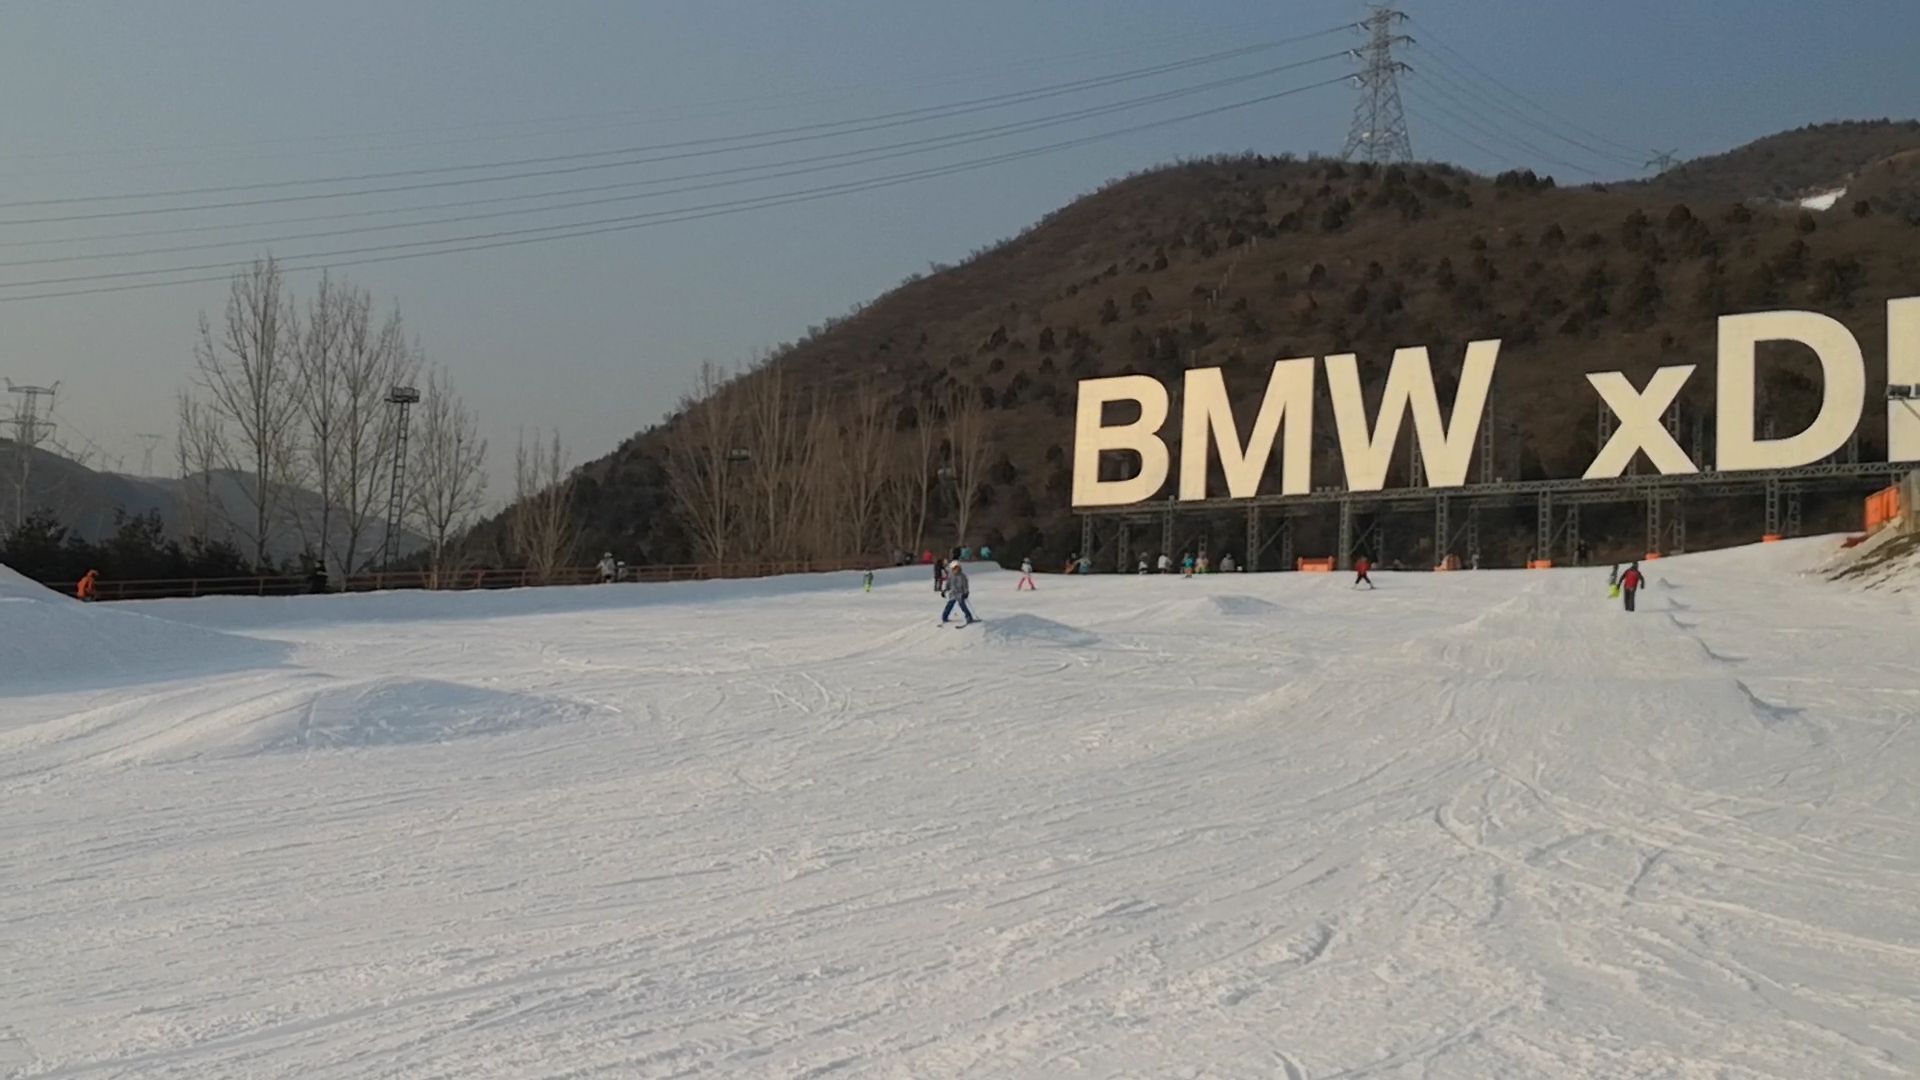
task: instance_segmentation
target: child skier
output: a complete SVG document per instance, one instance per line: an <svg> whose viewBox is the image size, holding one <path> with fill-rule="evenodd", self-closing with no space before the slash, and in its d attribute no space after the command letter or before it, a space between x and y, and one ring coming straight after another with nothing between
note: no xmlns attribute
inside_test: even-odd
<svg viewBox="0 0 1920 1080"><path fill-rule="evenodd" d="M967 603L969 592L968 579L959 561L955 560L948 568L947 585L947 602L943 611L941 623L947 624L956 604L965 617L965 625L969 625L977 621Z"/></svg>
<svg viewBox="0 0 1920 1080"><path fill-rule="evenodd" d="M1188 553L1184 553L1181 561L1182 577L1188 577L1193 576L1195 565L1195 558L1189 551Z"/></svg>
<svg viewBox="0 0 1920 1080"><path fill-rule="evenodd" d="M1037 592L1037 586L1032 578L1033 568L1032 557L1023 558L1021 566L1021 577L1016 587L1016 591L1028 590Z"/></svg>
<svg viewBox="0 0 1920 1080"><path fill-rule="evenodd" d="M1356 578L1352 587L1357 588L1363 583L1370 589L1376 588L1369 575L1372 564L1366 556L1362 555L1354 561L1354 568L1356 572Z"/></svg>
<svg viewBox="0 0 1920 1080"><path fill-rule="evenodd" d="M1635 603L1637 591L1646 583L1636 561L1631 563L1620 579L1619 583L1625 611L1632 612L1636 611Z"/></svg>

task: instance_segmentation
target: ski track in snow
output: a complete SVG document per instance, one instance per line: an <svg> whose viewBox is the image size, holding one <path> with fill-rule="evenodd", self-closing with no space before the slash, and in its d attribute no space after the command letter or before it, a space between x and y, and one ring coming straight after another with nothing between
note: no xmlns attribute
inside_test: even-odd
<svg viewBox="0 0 1920 1080"><path fill-rule="evenodd" d="M885 572L871 595L850 575L701 587L618 586L473 595L158 602L122 608L239 640L195 679L170 647L159 675L0 692L0 1077L779 1077L1784 1078L1920 1076L1920 681L1907 609L1800 574L1830 545L1807 541L1659 562L1637 616L1605 600L1604 570L1383 575L1378 593L1316 575L1053 579L1017 594L1012 573L975 576L980 627L945 634L920 572ZM116 640L111 604L86 611L89 648Z"/></svg>

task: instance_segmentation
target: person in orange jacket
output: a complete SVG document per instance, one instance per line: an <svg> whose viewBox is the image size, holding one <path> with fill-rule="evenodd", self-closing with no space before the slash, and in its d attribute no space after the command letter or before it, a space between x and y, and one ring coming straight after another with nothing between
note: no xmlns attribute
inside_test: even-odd
<svg viewBox="0 0 1920 1080"><path fill-rule="evenodd" d="M78 582L76 589L76 599L87 603L96 599L98 571L94 569L89 569Z"/></svg>
<svg viewBox="0 0 1920 1080"><path fill-rule="evenodd" d="M1356 579L1352 587L1356 588L1363 583L1370 589L1376 588L1369 575L1372 563L1365 555L1361 555L1355 559L1353 566L1356 572Z"/></svg>

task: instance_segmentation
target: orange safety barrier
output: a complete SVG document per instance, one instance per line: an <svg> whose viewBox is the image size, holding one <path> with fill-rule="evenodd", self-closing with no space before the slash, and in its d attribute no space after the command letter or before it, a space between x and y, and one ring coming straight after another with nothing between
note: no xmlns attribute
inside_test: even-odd
<svg viewBox="0 0 1920 1080"><path fill-rule="evenodd" d="M1553 568L1554 564L1551 559L1529 560L1526 565L1526 569L1548 569Z"/></svg>
<svg viewBox="0 0 1920 1080"><path fill-rule="evenodd" d="M1661 559L1662 557L1661 553L1655 552L1648 552L1643 557L1643 561L1655 561Z"/></svg>
<svg viewBox="0 0 1920 1080"><path fill-rule="evenodd" d="M1301 572L1330 573L1334 571L1336 566L1336 559L1331 557L1317 559L1300 558L1296 560L1296 570Z"/></svg>
<svg viewBox="0 0 1920 1080"><path fill-rule="evenodd" d="M1456 555L1448 555L1441 563L1434 568L1436 572L1447 572L1458 571L1461 567L1461 563L1460 558Z"/></svg>
<svg viewBox="0 0 1920 1080"><path fill-rule="evenodd" d="M1780 534L1769 533L1762 536L1762 542L1768 544L1781 542L1784 537Z"/></svg>
<svg viewBox="0 0 1920 1080"><path fill-rule="evenodd" d="M1867 497L1865 501L1865 530L1871 533L1902 516L1904 510L1901 498L1902 492L1899 486L1890 486Z"/></svg>

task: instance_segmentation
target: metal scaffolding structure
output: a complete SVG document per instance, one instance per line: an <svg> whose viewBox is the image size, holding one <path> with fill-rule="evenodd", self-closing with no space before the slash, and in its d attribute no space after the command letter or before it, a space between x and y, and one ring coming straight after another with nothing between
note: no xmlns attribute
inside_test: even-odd
<svg viewBox="0 0 1920 1080"><path fill-rule="evenodd" d="M1762 497L1764 508L1761 533L1791 537L1801 531L1803 495L1808 492L1845 492L1912 472L1912 464L1835 461L1799 468L1748 472L1704 472L1677 475L1631 474L1614 479L1495 480L1444 488L1414 487L1359 492L1328 488L1301 495L1265 495L1247 499L1215 498L1081 509L1084 552L1093 550L1103 521L1118 527L1123 540L1137 524L1160 524L1163 551L1173 552L1178 517L1206 518L1233 513L1245 514L1245 566L1250 570L1268 568L1267 553L1277 546L1279 568L1293 568L1294 521L1333 511L1337 521L1336 566L1347 569L1355 552L1364 550L1380 562L1386 538L1385 519L1394 514L1433 514L1434 561L1462 553L1466 565L1479 565L1482 549L1482 510L1532 505L1536 516L1534 558L1578 561L1582 547L1581 506L1639 502L1645 507L1647 554L1684 553L1687 544L1686 505L1688 499ZM1455 523L1464 514L1465 527L1456 531Z"/></svg>

